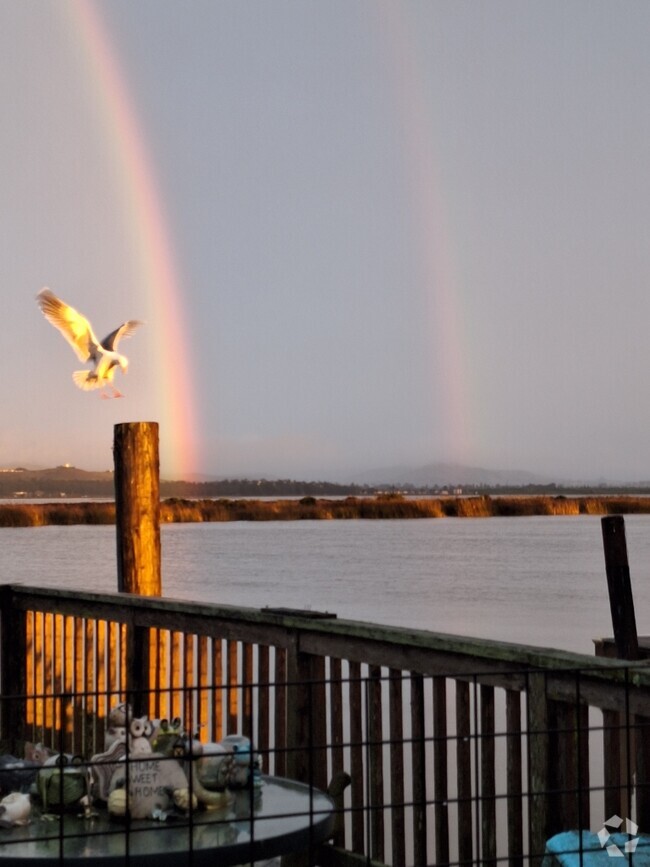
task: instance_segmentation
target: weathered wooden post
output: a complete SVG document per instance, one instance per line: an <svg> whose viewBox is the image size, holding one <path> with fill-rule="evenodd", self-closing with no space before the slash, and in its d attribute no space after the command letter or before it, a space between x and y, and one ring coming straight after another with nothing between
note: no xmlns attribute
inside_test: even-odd
<svg viewBox="0 0 650 867"><path fill-rule="evenodd" d="M161 568L158 427L155 422L118 423L114 429L114 448L118 591L159 597L162 593ZM135 712L139 714L148 712L147 692L149 688L150 656L150 628L130 622L127 629L127 690Z"/></svg>
<svg viewBox="0 0 650 867"><path fill-rule="evenodd" d="M114 431L115 494L116 516L118 591L144 595L161 595L160 502L158 436L158 424L154 422L130 422L116 425Z"/></svg>
<svg viewBox="0 0 650 867"><path fill-rule="evenodd" d="M603 715L605 752L609 759L605 768L605 796L606 809L626 815L631 814L632 783L628 775L629 766L636 773L636 789L637 815L650 816L650 719L636 716L629 720L615 711L606 710ZM638 660L640 656L623 515L612 515L601 519L606 571L617 658L628 660ZM628 725L633 725L632 731L625 731Z"/></svg>
<svg viewBox="0 0 650 867"><path fill-rule="evenodd" d="M620 514L601 518L606 572L613 628L618 658L636 661L639 657L638 639L626 543L624 519Z"/></svg>

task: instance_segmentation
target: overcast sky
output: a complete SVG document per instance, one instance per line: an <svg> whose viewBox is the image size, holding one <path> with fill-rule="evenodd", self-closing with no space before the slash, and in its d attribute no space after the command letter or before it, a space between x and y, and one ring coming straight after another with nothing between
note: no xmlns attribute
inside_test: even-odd
<svg viewBox="0 0 650 867"><path fill-rule="evenodd" d="M498 469L523 469L563 479L650 480L649 326L650 320L650 3L589 0L399 0L246 1L234 0L3 0L0 4L0 284L2 315L0 466L73 464L88 469L112 468L113 424L130 420L160 420L163 476L196 473L346 479L375 467L450 461ZM70 376L80 362L39 312L33 298L44 284L89 316L101 338L127 317L147 322L122 348L132 362L127 377L117 376L125 398L110 401L77 390ZM139 174L148 178L173 271L172 294L181 306L182 323L156 277L166 258L154 250ZM182 354L177 378L162 352Z"/></svg>

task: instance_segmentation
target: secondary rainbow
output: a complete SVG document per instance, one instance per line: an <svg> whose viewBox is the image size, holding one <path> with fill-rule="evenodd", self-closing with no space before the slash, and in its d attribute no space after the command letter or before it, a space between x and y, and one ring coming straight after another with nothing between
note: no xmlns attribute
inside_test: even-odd
<svg viewBox="0 0 650 867"><path fill-rule="evenodd" d="M150 315L147 320L155 330L159 387L161 458L162 470L170 477L181 478L198 469L196 435L199 429L193 384L187 327L183 310L182 293L162 196L156 180L151 157L108 30L94 0L73 0L69 6L73 24L80 38L86 69L104 128L105 138L116 166L119 187L134 238L136 283L148 296Z"/></svg>
<svg viewBox="0 0 650 867"><path fill-rule="evenodd" d="M402 128L403 167L404 179L410 200L413 223L412 236L415 255L415 272L423 297L421 303L428 321L430 337L431 395L435 419L441 419L441 426L436 432L438 448L447 460L466 462L474 449L471 392L471 383L467 360L471 355L469 342L463 333L462 294L456 264L456 253L449 230L449 218L445 204L436 150L436 140L432 99L414 29L417 25L406 4L388 4L377 7L375 16L387 60L389 91L393 93L396 122Z"/></svg>

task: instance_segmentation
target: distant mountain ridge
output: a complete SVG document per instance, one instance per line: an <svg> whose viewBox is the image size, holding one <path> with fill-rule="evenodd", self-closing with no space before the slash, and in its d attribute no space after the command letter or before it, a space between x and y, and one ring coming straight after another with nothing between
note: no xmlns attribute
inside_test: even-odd
<svg viewBox="0 0 650 867"><path fill-rule="evenodd" d="M166 496L208 496L217 495L230 496L281 495L285 489L295 496L303 486L308 493L314 494L337 493L336 489L351 488L385 489L389 488L439 489L461 487L468 493L473 488L514 488L530 486L586 487L617 486L629 489L631 482L614 482L603 479L596 481L580 481L519 470L497 470L448 462L435 462L419 466L394 466L348 474L336 473L321 475L319 480L279 478L272 474L190 474L188 478L174 480L162 474L161 487ZM29 468L6 465L0 467L0 496L10 496L16 492L33 492L38 496L76 492L76 496L100 495L109 497L113 491L113 470L98 471L84 470L68 464L51 468ZM650 482L637 482L632 487L647 488Z"/></svg>
<svg viewBox="0 0 650 867"><path fill-rule="evenodd" d="M345 478L337 479L334 483L376 486L412 486L416 488L471 485L482 486L520 486L551 483L558 480L521 470L496 470L453 463L436 462L420 466L396 466L376 469L351 474ZM30 480L101 482L112 481L113 470L99 471L85 470L67 464L51 468L30 469L22 467L0 467L0 477ZM275 474L207 474L191 473L186 479L173 480L198 484L238 479L253 481L263 479L267 481L280 481Z"/></svg>
<svg viewBox="0 0 650 867"><path fill-rule="evenodd" d="M42 469L29 469L18 466L12 468L0 467L0 497L55 497L64 496L87 497L112 497L114 493L113 471L87 471L68 465Z"/></svg>
<svg viewBox="0 0 650 867"><path fill-rule="evenodd" d="M68 481L101 481L112 480L113 472L109 470L105 471L88 471L69 465L63 465L52 468L38 469L29 469L22 467L0 468L0 477L6 475L19 480L20 478L28 480L42 479Z"/></svg>
<svg viewBox="0 0 650 867"><path fill-rule="evenodd" d="M496 486L507 485L521 486L540 484L547 484L555 480L525 471L517 470L495 470L452 463L437 462L417 467L409 467L401 466L377 469L354 475L350 481L360 484L397 486L402 485L411 485L415 487L438 487L456 485Z"/></svg>

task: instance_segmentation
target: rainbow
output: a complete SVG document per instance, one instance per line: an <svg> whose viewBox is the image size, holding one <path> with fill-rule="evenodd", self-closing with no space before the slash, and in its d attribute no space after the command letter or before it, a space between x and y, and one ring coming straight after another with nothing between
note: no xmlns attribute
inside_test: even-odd
<svg viewBox="0 0 650 867"><path fill-rule="evenodd" d="M84 54L84 73L91 77L91 91L97 102L105 140L111 145L118 178L137 250L136 260L137 280L151 301L152 327L156 329L161 385L169 391L159 394L161 445L161 462L169 475L180 478L199 468L196 432L200 430L191 367L191 355L181 300L182 291L165 214L164 199L155 178L153 163L108 29L94 0L72 0L67 4ZM429 322L431 402L437 423L431 434L445 459L464 461L472 453L473 426L468 371L468 342L462 333L461 295L436 159L433 114L426 88L413 26L403 5L387 3L374 13L386 52L394 99L395 115L403 130L404 176L411 200L414 252L423 310Z"/></svg>
<svg viewBox="0 0 650 867"><path fill-rule="evenodd" d="M157 403L161 408L161 419L141 419L160 422L161 465L168 478L185 478L199 467L195 432L199 430L191 367L188 334L182 303L182 288L173 254L173 247L165 217L163 199L129 91L107 28L93 0L75 0L67 7L84 55L84 74L89 76L91 91L97 103L104 134L117 168L118 184L131 225L131 236L136 239L134 262L136 283L147 294L151 315L148 319L156 333L160 390Z"/></svg>
<svg viewBox="0 0 650 867"><path fill-rule="evenodd" d="M430 337L429 362L431 369L431 400L440 423L431 433L437 442L431 452L452 461L467 462L475 448L471 387L468 365L470 343L463 332L462 293L456 265L457 257L450 234L437 153L432 97L425 86L426 78L415 31L416 23L408 11L408 4L385 4L376 7L377 25L387 60L389 88L393 91L395 116L402 129L404 179L410 201L416 275L422 294L422 303Z"/></svg>

